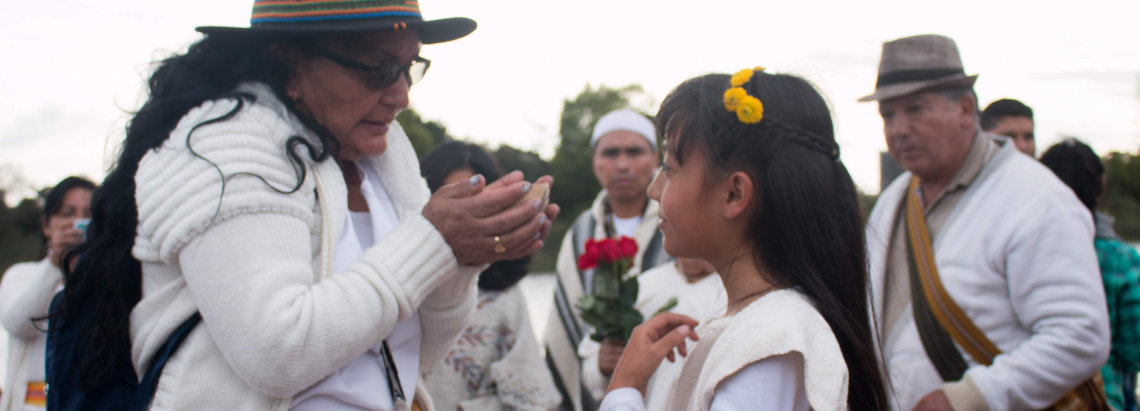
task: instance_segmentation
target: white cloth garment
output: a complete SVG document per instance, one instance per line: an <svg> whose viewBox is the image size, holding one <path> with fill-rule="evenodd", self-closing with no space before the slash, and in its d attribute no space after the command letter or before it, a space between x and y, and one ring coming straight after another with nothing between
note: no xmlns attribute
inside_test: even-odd
<svg viewBox="0 0 1140 411"><path fill-rule="evenodd" d="M186 410L287 411L294 396L346 366L393 332L396 325L418 314L420 323L419 370L435 366L446 354L474 311L477 274L486 267L460 265L441 234L421 213L431 194L419 171L418 160L404 131L394 122L387 136L388 148L382 155L362 159L382 182L395 208L398 226L335 276L333 262L347 217L347 187L336 161L312 161L303 146L295 148L305 172L298 185L298 170L288 160L286 140L299 135L320 149L316 136L291 114L264 83L245 83L236 90L257 97L240 105L233 99L211 100L188 112L159 149L146 152L135 176L139 222L132 255L142 263L143 295L130 317L133 364L140 373L175 328L196 311L204 318L163 369L150 411ZM421 383L415 383L415 392L405 392L406 397L420 399L425 411L435 409ZM227 120L202 125L206 121L229 115ZM264 181L241 173L255 173Z"/></svg>
<svg viewBox="0 0 1140 411"><path fill-rule="evenodd" d="M562 398L544 361L541 350L533 333L526 300L518 284L502 291L480 290L476 313L445 359L434 368L425 373L424 384L438 410L487 411L538 411L557 410Z"/></svg>
<svg viewBox="0 0 1140 411"><path fill-rule="evenodd" d="M46 317L53 296L62 287L63 275L61 270L50 263L48 258L40 261L15 264L6 271L0 284L0 322L7 333L9 346L7 354L6 371L4 378L3 393L0 397L0 411L39 411L44 408L24 404L28 382L43 382L45 377L44 353L46 344L46 334L40 330L47 324L40 323L38 328L30 319Z"/></svg>
<svg viewBox="0 0 1140 411"><path fill-rule="evenodd" d="M751 364L774 357L795 353L802 357L803 378L802 386L811 409L819 411L843 411L847 410L848 370L838 343L830 327L807 297L795 289L782 289L767 293L733 316L715 319L695 329L701 340L690 349L681 374L677 379L667 409L677 411L710 410L718 389L732 376Z"/></svg>
<svg viewBox="0 0 1140 411"><path fill-rule="evenodd" d="M804 387L804 372L802 355L792 353L772 357L752 363L728 377L718 385L709 411L754 411L761 403L765 411L807 411L809 406ZM627 387L615 390L606 395L598 411L628 411L661 410L665 409L664 403L656 407L648 401L643 402L640 393L634 388ZM668 364L665 360L662 365Z"/></svg>
<svg viewBox="0 0 1140 411"><path fill-rule="evenodd" d="M317 384L294 397L290 411L308 411L365 410L388 411L393 409L390 387L381 352L383 342L377 342L374 346L351 363L330 375ZM359 260L365 250L374 245L375 241L384 239L399 225L393 204L381 182L367 163L358 162L357 166L362 172L361 190L369 208L370 212L355 212L346 210L345 230L337 243L333 266L334 276L343 273L348 266ZM416 377L418 373L419 347L421 335L418 312L408 319L398 323L387 338L405 397L415 392Z"/></svg>
<svg viewBox="0 0 1140 411"><path fill-rule="evenodd" d="M609 133L615 131L630 131L642 136L649 142L653 150L657 150L656 134L654 125L647 117L631 109L620 109L608 113L599 119L595 125L590 142L590 147L593 148L599 139Z"/></svg>
<svg viewBox="0 0 1140 411"><path fill-rule="evenodd" d="M1002 351L990 366L980 365L963 352L968 368L966 376L980 392L991 411L1044 409L1076 385L1093 375L1105 363L1109 352L1109 328L1105 295L1093 244L1094 226L1089 212L1051 171L1006 143L969 186L933 240L934 256L946 291L986 336ZM914 321L913 310L908 304L888 335L881 336L882 351L890 379L892 410L911 410L924 395L944 387L944 382L925 352ZM866 226L873 313L883 313L890 237L912 174L903 173L880 196Z"/></svg>
<svg viewBox="0 0 1140 411"><path fill-rule="evenodd" d="M623 236L627 237L634 238L642 220L642 216L639 215L631 218L617 218L616 215L613 219L615 232L619 238Z"/></svg>
<svg viewBox="0 0 1140 411"><path fill-rule="evenodd" d="M720 276L714 273L694 283L689 283L686 277L678 269L675 263L669 263L650 270L638 276L639 286L638 300L635 307L646 319L650 318L672 298L677 298L677 305L670 312L684 315L694 319L703 324L716 317L724 314L727 300ZM583 359L582 381L594 398L601 400L606 394L610 379L602 374L599 368L599 356L600 344L586 337L579 345L579 354ZM683 361L670 362L666 361L661 364L648 383L645 404L648 409L663 409L669 400L672 387L683 367ZM694 342L688 341L690 348Z"/></svg>

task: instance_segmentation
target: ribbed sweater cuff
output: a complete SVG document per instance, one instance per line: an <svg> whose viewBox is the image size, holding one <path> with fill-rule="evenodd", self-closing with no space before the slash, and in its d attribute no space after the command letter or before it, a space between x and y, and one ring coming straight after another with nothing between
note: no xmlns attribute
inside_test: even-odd
<svg viewBox="0 0 1140 411"><path fill-rule="evenodd" d="M468 296L477 293L477 282L479 274L486 269L487 265L475 266L459 265L455 271L455 275L451 279L442 283L432 292L428 295L427 299L423 301L422 305L426 307L438 310L443 309L450 309L467 301Z"/></svg>
<svg viewBox="0 0 1140 411"><path fill-rule="evenodd" d="M371 248L372 256L379 259L380 266L388 268L403 290L411 309L416 309L440 284L455 283L454 275L460 267L450 247L436 228L427 220L420 215L416 214L408 217L376 247Z"/></svg>
<svg viewBox="0 0 1140 411"><path fill-rule="evenodd" d="M984 396L972 381L968 375L961 380L957 382L943 384L942 389L954 411L988 411L990 410Z"/></svg>

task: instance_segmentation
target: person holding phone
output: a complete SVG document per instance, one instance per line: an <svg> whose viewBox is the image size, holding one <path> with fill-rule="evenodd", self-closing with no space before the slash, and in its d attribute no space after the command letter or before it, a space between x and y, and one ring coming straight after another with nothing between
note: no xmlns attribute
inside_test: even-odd
<svg viewBox="0 0 1140 411"><path fill-rule="evenodd" d="M88 323L91 333L79 337L77 346L94 347L73 358L86 395L99 395L107 387L145 373L155 359L166 359L149 410L433 410L420 375L441 361L475 310L478 274L492 262L522 258L540 249L559 208L539 201L519 203L533 185L516 172L491 184L480 174L432 193L421 176L417 156L395 116L409 105L409 88L423 79L431 62L420 55L422 45L456 40L476 30L476 22L465 18L425 20L417 2L255 1L249 27L198 27L205 35L185 52L162 61L149 79L149 100L133 115L119 159L96 196L89 240L66 284L62 319ZM160 349L176 335L186 337L172 354ZM118 373L124 360L135 367Z"/></svg>
<svg viewBox="0 0 1140 411"><path fill-rule="evenodd" d="M44 382L45 378L44 359L46 337L42 325L35 322L47 315L51 300L63 282L62 257L66 251L82 242L85 234L76 225L91 217L91 201L95 183L79 177L68 177L54 187L44 200L44 213L41 219L43 242L40 261L15 264L6 271L0 282L0 323L9 334L6 373L3 386L6 391L0 398L0 411L41 411L45 408Z"/></svg>

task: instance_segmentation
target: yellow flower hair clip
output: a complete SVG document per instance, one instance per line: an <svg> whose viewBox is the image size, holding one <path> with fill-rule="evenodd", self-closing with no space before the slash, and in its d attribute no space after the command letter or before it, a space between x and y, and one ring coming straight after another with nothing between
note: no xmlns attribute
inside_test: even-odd
<svg viewBox="0 0 1140 411"><path fill-rule="evenodd" d="M736 113L739 120L746 124L754 124L760 122L763 118L764 107L761 101L755 97L749 95L743 86L749 82L756 71L763 71L764 67L758 66L753 69L745 69L738 72L732 76L730 81L731 87L724 93L723 100L726 110Z"/></svg>
<svg viewBox="0 0 1140 411"><path fill-rule="evenodd" d="M734 87L740 87L747 83L751 78L754 74L754 69L745 69L738 72L731 77L730 84Z"/></svg>

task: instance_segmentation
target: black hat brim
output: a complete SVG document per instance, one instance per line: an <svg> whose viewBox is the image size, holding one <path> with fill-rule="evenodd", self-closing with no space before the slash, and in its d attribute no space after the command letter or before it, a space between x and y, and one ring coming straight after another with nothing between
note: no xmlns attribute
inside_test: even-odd
<svg viewBox="0 0 1140 411"><path fill-rule="evenodd" d="M235 27L207 26L197 27L196 31L209 35L217 34L278 36L297 35L337 34L393 31L406 28L418 28L419 36L423 44L436 44L454 40L467 36L477 28L477 24L473 19L458 17L427 21L406 19L401 17L382 17L281 24L262 24L247 28Z"/></svg>

